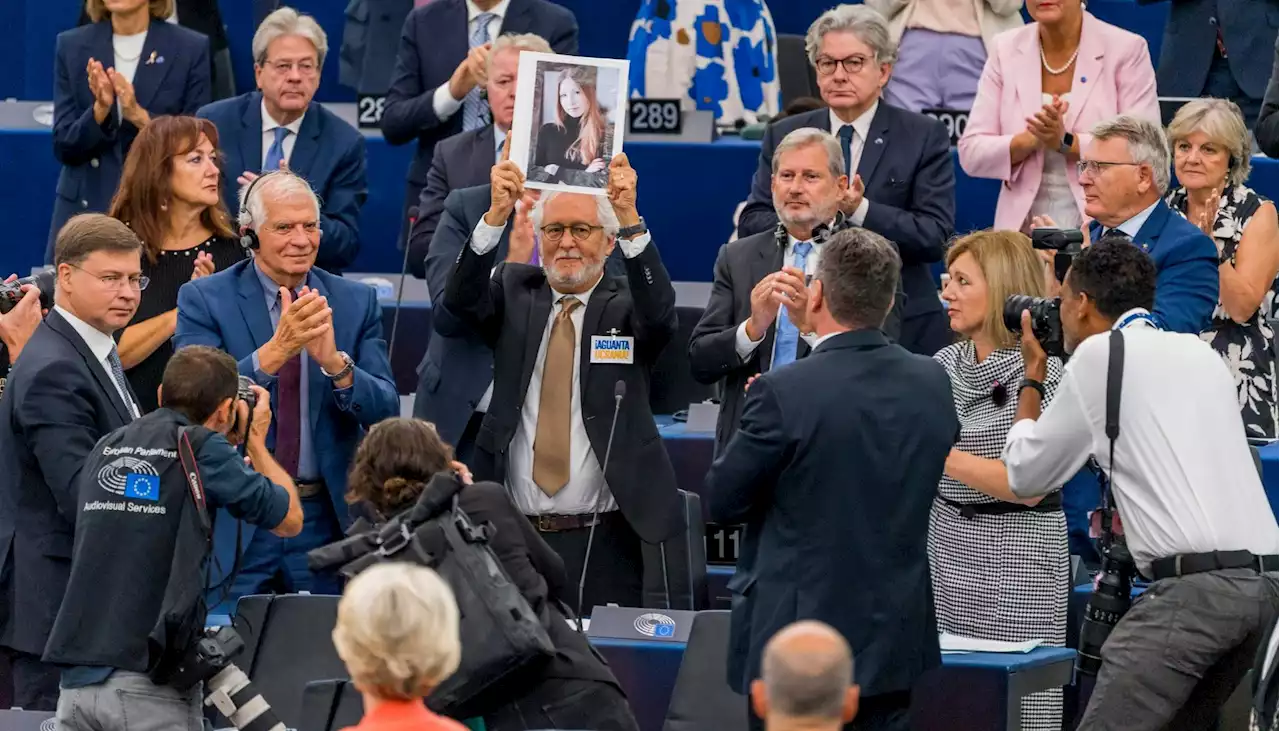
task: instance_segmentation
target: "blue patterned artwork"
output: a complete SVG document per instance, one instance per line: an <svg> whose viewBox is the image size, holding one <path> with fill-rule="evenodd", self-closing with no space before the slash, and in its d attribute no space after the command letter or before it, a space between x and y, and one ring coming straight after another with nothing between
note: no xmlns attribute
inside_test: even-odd
<svg viewBox="0 0 1280 731"><path fill-rule="evenodd" d="M765 0L643 0L628 43L631 94L635 97L683 99L685 108L715 111L719 124L732 124L739 120L751 123L761 114L776 115L780 107L780 90L777 74L776 32Z"/></svg>

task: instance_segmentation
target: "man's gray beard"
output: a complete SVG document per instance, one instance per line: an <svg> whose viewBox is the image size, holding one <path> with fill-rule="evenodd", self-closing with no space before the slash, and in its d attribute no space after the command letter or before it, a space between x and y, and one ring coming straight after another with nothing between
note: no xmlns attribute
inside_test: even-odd
<svg viewBox="0 0 1280 731"><path fill-rule="evenodd" d="M544 264L542 268L549 283L553 288L576 288L587 282L593 281L600 276L604 268L604 257L592 262L584 258L585 266L577 274L563 277L557 274L551 265Z"/></svg>
<svg viewBox="0 0 1280 731"><path fill-rule="evenodd" d="M775 203L775 209L779 219L786 228L801 227L807 230L811 230L816 227L833 219L838 208L838 203L833 202L829 207L823 208L813 204L810 205L810 213L801 218L792 217L785 213L785 205L780 206Z"/></svg>

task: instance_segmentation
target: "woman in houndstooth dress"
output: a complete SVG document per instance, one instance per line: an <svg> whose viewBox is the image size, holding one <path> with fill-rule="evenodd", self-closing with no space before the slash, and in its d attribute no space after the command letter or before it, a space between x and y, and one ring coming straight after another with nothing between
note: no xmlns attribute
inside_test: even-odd
<svg viewBox="0 0 1280 731"><path fill-rule="evenodd" d="M1058 492L1036 507L1019 505L1010 491L1000 453L1015 415L1024 368L1016 337L1002 325L1002 305L1009 294L1044 295L1044 265L1025 235L1008 231L975 233L958 240L947 253L949 280L943 294L952 328L967 338L934 355L951 377L954 403L961 426L959 441L948 459L931 515L928 542L939 631L976 638L1011 641L1042 640L1049 645L1065 644L1069 573L1066 525ZM1028 695L1022 702L1022 730L1059 731L1062 713L1061 688ZM1050 357L1045 384L1045 404L1053 396L1062 373L1061 361ZM1013 511L993 515L992 510Z"/></svg>

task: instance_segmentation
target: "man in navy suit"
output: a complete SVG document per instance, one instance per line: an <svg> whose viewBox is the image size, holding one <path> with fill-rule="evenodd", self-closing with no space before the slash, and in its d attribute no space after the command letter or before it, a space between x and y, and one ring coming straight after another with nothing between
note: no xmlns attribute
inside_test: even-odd
<svg viewBox="0 0 1280 731"><path fill-rule="evenodd" d="M1275 49L1278 12L1276 3L1266 0L1170 0L1172 6L1165 27L1157 73L1157 85L1161 96L1188 98L1207 97L1230 99L1239 105L1249 127L1258 116L1270 72L1264 61ZM1161 103L1163 121L1167 124L1183 102ZM1162 0L1137 0L1141 6Z"/></svg>
<svg viewBox="0 0 1280 731"><path fill-rule="evenodd" d="M805 44L816 71L820 93L828 108L790 117L768 127L763 139L760 160L748 201L739 218L739 238L772 230L778 221L771 193L771 169L775 147L789 133L800 127L817 127L839 137L850 179L840 207L853 224L877 232L897 245L903 263L902 284L907 300L903 305L900 343L909 350L930 356L950 343L951 335L930 265L942 260L944 246L954 229L954 171L948 135L939 121L891 106L879 97L891 74L896 51L884 17L867 5L841 5L824 13L810 26Z"/></svg>
<svg viewBox="0 0 1280 731"><path fill-rule="evenodd" d="M879 328L891 306L901 264L893 244L867 229L848 229L835 234L826 244L806 300L808 319L819 337L809 357L761 376L750 385L740 428L706 475L709 518L724 524L747 524L737 569L729 584L732 617L727 680L741 694L759 675L764 647L776 632L796 620L819 620L838 630L857 652L856 680L862 691L857 729L907 731L912 687L925 672L941 664L927 547L930 509L946 458L959 432L948 375L937 362L891 343Z"/></svg>
<svg viewBox="0 0 1280 731"><path fill-rule="evenodd" d="M1162 330L1196 334L1208 327L1219 294L1218 253L1214 241L1200 229L1172 211L1162 200L1170 182L1170 158L1167 140L1159 125L1132 116L1119 116L1099 123L1092 129L1093 139L1082 153L1080 180L1085 196L1085 214L1091 218L1090 237L1096 243L1107 230L1119 230L1154 258L1158 274L1155 304L1152 315Z"/></svg>
<svg viewBox="0 0 1280 731"><path fill-rule="evenodd" d="M513 120L519 53L523 51L550 53L551 48L544 38L531 34L506 34L494 41L487 59L485 87L493 123L449 137L436 146L426 184L422 189L418 201L419 215L411 230L409 242L411 270L416 277L426 278L425 261L435 231L440 221L446 198L453 190L483 185L488 182L490 170L501 158L502 149ZM431 295L442 294L442 290L431 289Z"/></svg>
<svg viewBox="0 0 1280 731"><path fill-rule="evenodd" d="M77 479L87 456L101 437L138 417L137 401L126 380L112 335L131 321L146 283L141 274L141 243L126 225L99 213L74 217L59 233L55 249L57 272L56 305L25 344L11 371L4 397L0 399L0 508L0 648L13 661L14 705L29 710L55 710L59 691L59 670L41 660L68 581L77 508Z"/></svg>
<svg viewBox="0 0 1280 731"><path fill-rule="evenodd" d="M489 108L482 96L489 46L501 33L533 33L548 41L555 53L576 54L578 46L578 26L572 12L547 0L435 0L411 11L404 23L395 69L381 122L382 131L389 144L400 145L417 140L417 151L409 170L402 219L402 242L408 233L408 207L416 205L432 164L434 148L440 141L457 133L477 129L489 123Z"/></svg>
<svg viewBox="0 0 1280 731"><path fill-rule="evenodd" d="M237 186L250 182L264 171L287 169L305 178L322 199L321 226L325 236L315 264L331 273L339 274L355 260L360 248L358 218L367 193L364 138L355 128L321 105L312 103L328 48L325 33L313 18L284 7L270 14L259 27L252 41L258 90L202 107L196 115L212 120L218 128L224 163L224 200L237 201Z"/></svg>
<svg viewBox="0 0 1280 731"><path fill-rule="evenodd" d="M175 347L198 344L224 349L239 361L239 371L272 393L273 427L268 439L276 459L295 480L304 510L304 528L297 538L284 539L246 525L242 529L243 566L230 591L230 598L276 589L338 594L337 582L328 576L313 576L307 567L306 553L339 537L350 522L345 501L346 477L356 448L367 427L399 413L399 402L382 334L382 316L374 289L327 273L314 266L324 229L318 199L303 178L280 170L263 176L245 191L239 225L253 243L255 257L216 274L188 283L179 290ZM220 510L214 525L214 555L224 572L234 564L237 525L229 515Z"/></svg>

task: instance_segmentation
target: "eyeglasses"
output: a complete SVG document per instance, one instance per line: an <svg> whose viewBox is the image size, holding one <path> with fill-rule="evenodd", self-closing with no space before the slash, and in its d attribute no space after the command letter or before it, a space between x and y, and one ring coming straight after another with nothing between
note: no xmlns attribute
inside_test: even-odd
<svg viewBox="0 0 1280 731"><path fill-rule="evenodd" d="M841 65L846 73L852 75L860 73L871 59L861 54L841 59L835 59L824 56L817 59L815 63L816 69L820 75L829 76L835 72L837 65Z"/></svg>
<svg viewBox="0 0 1280 731"><path fill-rule="evenodd" d="M316 73L318 69L316 62L308 60L294 62L292 61L279 61L275 62L265 61L262 65L271 69L277 73L283 75L291 72L295 68L304 76L310 76Z"/></svg>
<svg viewBox="0 0 1280 731"><path fill-rule="evenodd" d="M117 274L98 275L73 264L68 264L73 268L88 274L101 282L109 289L117 290L121 289L123 285L127 283L129 287L137 291L145 290L148 286L150 281L149 277L140 275L132 275L127 277Z"/></svg>
<svg viewBox="0 0 1280 731"><path fill-rule="evenodd" d="M596 230L602 230L604 226L576 223L568 226L561 224L549 224L541 228L542 234L548 241L555 242L561 241L567 228L573 239L579 242L586 241Z"/></svg>
<svg viewBox="0 0 1280 731"><path fill-rule="evenodd" d="M1087 174L1091 176L1097 176L1105 169L1116 166L1139 166L1143 163L1133 162L1115 162L1088 160L1079 160L1076 164L1077 173L1080 176Z"/></svg>

